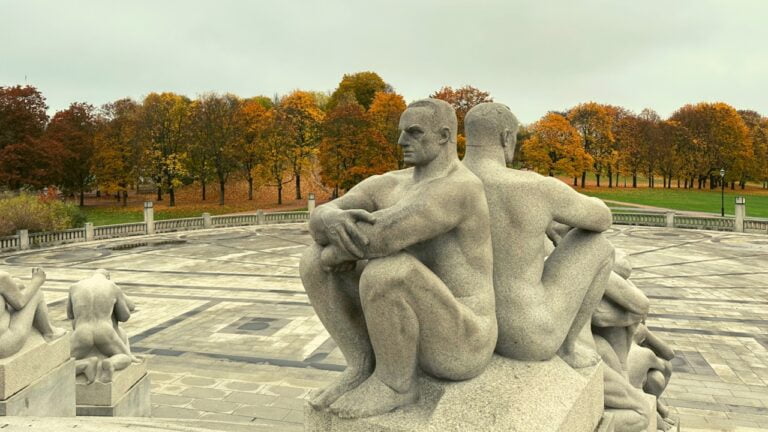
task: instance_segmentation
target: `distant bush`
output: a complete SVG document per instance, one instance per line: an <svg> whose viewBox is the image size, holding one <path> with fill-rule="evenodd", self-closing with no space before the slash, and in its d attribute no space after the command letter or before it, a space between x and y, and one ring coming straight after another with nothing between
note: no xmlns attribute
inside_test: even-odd
<svg viewBox="0 0 768 432"><path fill-rule="evenodd" d="M0 197L0 236L14 235L17 230L25 229L31 232L62 230L82 226L86 219L84 215L76 205L60 201L48 195L38 196L27 194L23 194L13 197Z"/></svg>

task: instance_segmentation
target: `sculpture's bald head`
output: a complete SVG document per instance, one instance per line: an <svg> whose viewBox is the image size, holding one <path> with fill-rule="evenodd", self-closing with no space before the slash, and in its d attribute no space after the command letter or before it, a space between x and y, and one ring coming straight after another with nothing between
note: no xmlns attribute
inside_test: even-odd
<svg viewBox="0 0 768 432"><path fill-rule="evenodd" d="M471 151L469 147L498 146L503 147L506 163L511 163L515 148L517 132L519 128L519 122L507 106L499 103L481 103L472 108L465 117L465 129L467 137L467 152Z"/></svg>
<svg viewBox="0 0 768 432"><path fill-rule="evenodd" d="M457 122L455 111L451 105L442 100L429 98L416 101L410 104L400 117L399 128L401 132L398 143L403 149L403 156L406 163L417 166L427 164L441 153L452 154L455 158L456 150Z"/></svg>

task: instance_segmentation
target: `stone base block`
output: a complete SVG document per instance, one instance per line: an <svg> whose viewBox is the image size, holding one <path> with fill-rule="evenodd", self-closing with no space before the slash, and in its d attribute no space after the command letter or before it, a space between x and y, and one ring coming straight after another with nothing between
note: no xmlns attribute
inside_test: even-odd
<svg viewBox="0 0 768 432"><path fill-rule="evenodd" d="M151 417L151 399L150 392L151 384L149 375L145 374L118 400L113 404L108 406L96 405L77 404L76 412L78 416L95 416L118 417Z"/></svg>
<svg viewBox="0 0 768 432"><path fill-rule="evenodd" d="M558 358L543 362L521 362L495 356L487 370L477 378L461 382L445 382L422 376L419 381L420 400L415 404L384 415L360 419L342 419L327 411L317 411L307 404L305 408L305 432L334 431L398 432L403 431L459 431L480 430L484 431L593 432L600 421L603 413L603 382L602 365L576 371Z"/></svg>
<svg viewBox="0 0 768 432"><path fill-rule="evenodd" d="M17 393L5 400L0 401L0 415L5 416L61 417L75 417L75 360L68 360L33 382Z"/></svg>
<svg viewBox="0 0 768 432"><path fill-rule="evenodd" d="M67 334L49 343L45 341L39 333L33 330L20 351L12 356L0 360L0 400L5 400L64 363L70 358L70 338Z"/></svg>
<svg viewBox="0 0 768 432"><path fill-rule="evenodd" d="M103 383L96 381L87 385L85 376L81 374L76 377L77 388L76 393L78 406L83 405L110 406L114 405L140 380L147 374L147 360L145 359L140 363L133 363L126 368L114 373L112 382L108 383Z"/></svg>

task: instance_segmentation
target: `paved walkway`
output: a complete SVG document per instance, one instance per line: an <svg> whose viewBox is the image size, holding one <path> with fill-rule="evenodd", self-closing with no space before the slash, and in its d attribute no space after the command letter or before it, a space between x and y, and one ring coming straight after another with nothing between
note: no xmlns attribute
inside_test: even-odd
<svg viewBox="0 0 768 432"><path fill-rule="evenodd" d="M302 405L309 392L333 379L343 368L344 360L316 317L298 280L298 256L311 239L302 224L187 232L83 244L0 256L0 269L27 279L30 266L43 266L49 275L45 290L52 316L64 326L67 286L101 267L110 270L112 277L135 301L139 309L125 326L135 350L152 357L150 365L153 384L153 416L204 421L195 425L224 430L302 430ZM648 325L673 346L677 353L674 376L665 398L686 431L693 427L727 431L740 426L768 430L768 237L758 235L616 226L608 234L616 247L629 253L635 269L632 279L653 300Z"/></svg>

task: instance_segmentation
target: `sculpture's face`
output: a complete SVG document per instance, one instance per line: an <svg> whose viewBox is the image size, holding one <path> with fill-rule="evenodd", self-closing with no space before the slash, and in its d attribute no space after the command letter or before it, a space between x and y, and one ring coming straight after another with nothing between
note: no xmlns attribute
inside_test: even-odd
<svg viewBox="0 0 768 432"><path fill-rule="evenodd" d="M403 158L405 163L416 166L426 165L437 157L442 149L442 145L448 140L435 123L435 120L431 110L427 108L418 107L416 108L408 108L401 116L399 126L401 132L398 143L402 148L403 152Z"/></svg>

